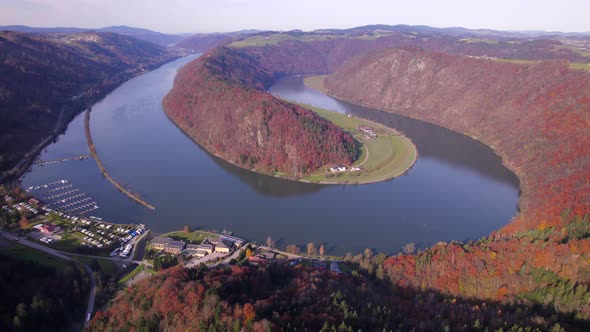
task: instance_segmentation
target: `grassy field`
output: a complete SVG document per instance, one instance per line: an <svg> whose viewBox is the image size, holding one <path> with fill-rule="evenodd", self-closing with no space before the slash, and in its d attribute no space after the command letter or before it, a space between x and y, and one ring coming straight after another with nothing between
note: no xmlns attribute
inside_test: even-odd
<svg viewBox="0 0 590 332"><path fill-rule="evenodd" d="M219 238L219 235L214 233L196 230L189 233L182 231L178 231L167 233L160 235L163 237L169 237L175 240L179 241L181 240L189 243L193 243L197 244L202 242L206 238L210 238L215 239Z"/></svg>
<svg viewBox="0 0 590 332"><path fill-rule="evenodd" d="M494 39L478 38L464 38L460 40L460 41L468 43L485 43L495 45L495 44L499 44L499 41Z"/></svg>
<svg viewBox="0 0 590 332"><path fill-rule="evenodd" d="M392 32L382 32L369 35L352 36L321 34L296 36L283 33L276 33L268 35L257 35L246 38L245 39L232 42L228 46L239 48L248 47L258 47L268 45L276 45L282 41L291 40L305 42L326 40L330 38L350 38L368 40L372 40L392 35Z"/></svg>
<svg viewBox="0 0 590 332"><path fill-rule="evenodd" d="M417 157L417 151L414 145L410 140L393 129L371 121L331 111L302 104L300 105L315 112L353 135L360 144L361 153L352 167L361 167L362 171L354 172L347 171L334 174L330 174L326 169L322 169L300 180L308 182L323 183L357 184L377 182L393 178L402 175L413 165ZM378 136L374 139L366 138L364 134L358 129L362 126L371 127Z"/></svg>
<svg viewBox="0 0 590 332"><path fill-rule="evenodd" d="M351 38L353 38L365 40L374 40L383 37L391 36L394 33L390 32L386 32L384 31L382 32L376 33L369 35L355 36Z"/></svg>
<svg viewBox="0 0 590 332"><path fill-rule="evenodd" d="M94 259L96 260L103 274L110 276L114 275L118 272L118 268L117 264L110 260L106 259L95 258L82 256L69 256L92 267Z"/></svg>
<svg viewBox="0 0 590 332"><path fill-rule="evenodd" d="M258 35L246 38L242 40L236 41L229 44L228 46L239 48L246 47L255 47L269 45L276 45L282 41L289 40L295 40L303 42L314 41L319 41L328 39L329 35L309 35L295 36L287 34L281 33L275 33L277 34L265 35Z"/></svg>
<svg viewBox="0 0 590 332"><path fill-rule="evenodd" d="M51 243L45 245L47 246L60 251L76 253L79 252L78 249L83 242L85 235L80 232L73 232L64 234L61 240L57 240ZM108 256L110 250L106 249L95 250L93 255L100 256Z"/></svg>
<svg viewBox="0 0 590 332"><path fill-rule="evenodd" d="M586 71L590 71L590 63L586 64L587 63L570 63L569 68L572 69L582 70Z"/></svg>
<svg viewBox="0 0 590 332"><path fill-rule="evenodd" d="M54 267L59 269L63 269L69 263L61 259L56 257L42 252L38 250L27 247L16 243L4 243L0 247L0 251L4 254L11 257L21 260L28 260L33 261L45 266Z"/></svg>
<svg viewBox="0 0 590 332"><path fill-rule="evenodd" d="M319 75L317 76L309 76L304 78L304 84L309 87L313 89L317 90L323 93L327 94L327 92L325 88L323 83L327 75Z"/></svg>
<svg viewBox="0 0 590 332"><path fill-rule="evenodd" d="M511 59L503 59L497 58L499 59L493 59L493 61L498 62L505 62L519 64L534 64L542 62L539 60L533 60ZM590 64L584 63L569 63L569 68L573 70L579 70L590 71Z"/></svg>

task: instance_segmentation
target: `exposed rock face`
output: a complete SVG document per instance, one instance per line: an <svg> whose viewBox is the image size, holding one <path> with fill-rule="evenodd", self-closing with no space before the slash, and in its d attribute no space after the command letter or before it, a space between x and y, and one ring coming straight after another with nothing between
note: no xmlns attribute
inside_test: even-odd
<svg viewBox="0 0 590 332"><path fill-rule="evenodd" d="M328 164L341 164L350 165L355 159L357 152L353 137L330 122L303 108L277 99L261 90L272 77L272 73L264 70L248 55L219 48L190 63L180 70L175 80L174 86L163 102L167 114L177 125L206 150L241 167L268 174L280 172L292 177L300 177Z"/></svg>
<svg viewBox="0 0 590 332"><path fill-rule="evenodd" d="M519 219L511 228L525 229L558 222L563 211L569 208L579 216L589 212L590 200L590 74L580 71L569 70L566 62L554 62L526 65L502 63L456 55L443 54L416 48L405 48L386 51L353 59L327 78L325 84L331 94L350 102L393 112L434 123L478 138L498 152L506 164L516 172L520 179L522 191Z"/></svg>

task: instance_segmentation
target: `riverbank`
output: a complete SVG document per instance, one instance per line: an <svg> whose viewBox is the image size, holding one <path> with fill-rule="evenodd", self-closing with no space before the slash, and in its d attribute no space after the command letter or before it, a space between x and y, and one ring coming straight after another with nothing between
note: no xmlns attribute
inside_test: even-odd
<svg viewBox="0 0 590 332"><path fill-rule="evenodd" d="M299 180L305 182L325 184L366 184L384 181L398 177L407 173L415 163L418 157L418 150L412 141L401 133L391 128L372 121L345 114L331 111L309 105L299 104L302 106L313 111L350 133L361 145L361 154L353 165L343 170L334 169L333 167L324 168Z"/></svg>
<svg viewBox="0 0 590 332"><path fill-rule="evenodd" d="M334 172L330 170L330 165L326 165L319 170L309 175L299 178L290 177L282 173L269 174L260 172L256 169L250 169L234 163L211 151L207 151L207 153L235 166L249 171L285 180L307 183L333 185L353 185L374 183L389 180L406 174L415 163L418 157L417 149L414 143L400 132L388 127L372 121L300 103L295 103L315 112L353 135L355 139L360 145L360 154L354 164L342 171ZM201 145L173 121L166 112L164 112L172 124L194 143L200 146ZM359 128L367 127L376 133L376 138L370 138Z"/></svg>
<svg viewBox="0 0 590 332"><path fill-rule="evenodd" d="M90 155L94 158L102 174L119 190L137 202L154 211L156 208L139 197L139 195L132 193L120 184L107 172L98 155L94 144L92 139L89 125L90 119L90 110L86 110L85 116L84 125L87 143L90 151Z"/></svg>

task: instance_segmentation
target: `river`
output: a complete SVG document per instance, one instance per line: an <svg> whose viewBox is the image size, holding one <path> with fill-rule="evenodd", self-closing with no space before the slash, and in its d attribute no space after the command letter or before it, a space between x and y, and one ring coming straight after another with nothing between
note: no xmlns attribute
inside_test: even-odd
<svg viewBox="0 0 590 332"><path fill-rule="evenodd" d="M306 87L299 76L279 80L269 91L281 97L367 118L401 130L416 144L419 154L417 162L405 176L385 182L355 186L306 184L272 178L238 168L207 153L187 137L167 118L162 109L162 99L171 87L177 69L197 56L191 56L167 64L153 71L129 80L93 106L90 125L95 145L103 163L113 177L158 209L154 211L146 209L115 189L100 173L94 159L73 161L33 167L23 180L23 187L38 185L65 178L92 197L101 207L90 214L110 221L124 223L144 223L158 233L180 229L185 225L197 228L233 231L237 235L262 244L269 235L281 246L291 243L303 246L307 243L324 244L328 253L358 252L368 248L389 253L397 252L404 244L412 242L421 248L442 241L478 239L503 226L516 213L518 198L518 178L504 167L490 148L466 136L420 121L344 103ZM43 161L88 154L83 125L84 114L80 114L70 123L66 132L44 150L40 157Z"/></svg>

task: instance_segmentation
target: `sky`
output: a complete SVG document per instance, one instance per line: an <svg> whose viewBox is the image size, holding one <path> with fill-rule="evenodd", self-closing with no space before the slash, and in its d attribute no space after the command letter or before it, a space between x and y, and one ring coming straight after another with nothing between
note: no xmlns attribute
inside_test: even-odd
<svg viewBox="0 0 590 332"><path fill-rule="evenodd" d="M584 0L424 0L339 0L183 0L0 0L0 25L24 25L40 27L71 27L94 28L116 25L124 25L145 28L166 33L193 33L226 32L246 29L279 30L300 29L306 31L324 28L347 28L370 24L394 24L426 25L437 27L453 27L480 28L504 30L536 30L574 32L590 32L590 0Z"/></svg>

